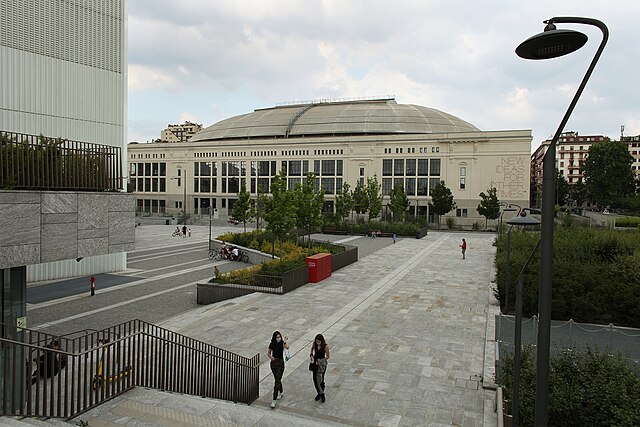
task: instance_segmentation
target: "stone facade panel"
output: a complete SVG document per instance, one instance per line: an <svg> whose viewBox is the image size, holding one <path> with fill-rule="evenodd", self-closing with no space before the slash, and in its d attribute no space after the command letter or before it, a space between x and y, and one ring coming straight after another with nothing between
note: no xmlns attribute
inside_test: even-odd
<svg viewBox="0 0 640 427"><path fill-rule="evenodd" d="M123 244L110 244L109 247L109 253L118 253L134 251L135 249L135 243L127 243Z"/></svg>
<svg viewBox="0 0 640 427"><path fill-rule="evenodd" d="M135 198L133 195L126 193L121 193L117 194L109 194L109 212L135 212Z"/></svg>
<svg viewBox="0 0 640 427"><path fill-rule="evenodd" d="M78 220L78 217L76 213L68 213L64 214L42 214L42 224L57 224L70 223L77 224Z"/></svg>
<svg viewBox="0 0 640 427"><path fill-rule="evenodd" d="M38 205L30 204L0 204L0 217L7 228L4 233L0 233L0 247L12 246L30 244L40 244L40 211Z"/></svg>
<svg viewBox="0 0 640 427"><path fill-rule="evenodd" d="M78 194L76 193L46 192L42 194L42 203L41 207L42 213L76 213L78 205Z"/></svg>
<svg viewBox="0 0 640 427"><path fill-rule="evenodd" d="M78 241L77 224L73 223L65 224L43 224L42 229L41 252L41 262L46 262L63 260L68 259L75 259L78 255Z"/></svg>
<svg viewBox="0 0 640 427"><path fill-rule="evenodd" d="M0 205L9 204L40 204L41 200L41 192L23 191L0 191Z"/></svg>
<svg viewBox="0 0 640 427"><path fill-rule="evenodd" d="M32 264L40 263L40 244L26 244L24 245L9 246L0 248L0 269Z"/></svg>
<svg viewBox="0 0 640 427"><path fill-rule="evenodd" d="M87 239L108 238L109 234L109 228L98 228L96 229L89 229L85 230L81 229L78 230L78 239L80 240Z"/></svg>
<svg viewBox="0 0 640 427"><path fill-rule="evenodd" d="M78 195L78 229L108 228L108 220L109 196L104 194L91 194L83 193Z"/></svg>
<svg viewBox="0 0 640 427"><path fill-rule="evenodd" d="M133 211L131 212L109 212L109 246L113 245L135 243L135 215Z"/></svg>
<svg viewBox="0 0 640 427"><path fill-rule="evenodd" d="M101 238L79 239L78 242L78 256L85 257L105 254L110 252L109 251L108 237L103 237Z"/></svg>

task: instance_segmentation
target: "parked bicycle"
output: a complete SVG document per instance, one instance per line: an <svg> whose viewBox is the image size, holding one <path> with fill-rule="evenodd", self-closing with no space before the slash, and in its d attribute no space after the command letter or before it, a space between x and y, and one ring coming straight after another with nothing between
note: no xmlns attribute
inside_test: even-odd
<svg viewBox="0 0 640 427"><path fill-rule="evenodd" d="M173 234L172 232L172 237L181 237L183 236L182 232L178 230L174 230Z"/></svg>
<svg viewBox="0 0 640 427"><path fill-rule="evenodd" d="M236 259L234 259L231 250L224 252L214 248L210 250L208 255L210 260L222 260L241 261L245 263L249 263L249 257L247 252L242 250L238 249L238 255Z"/></svg>

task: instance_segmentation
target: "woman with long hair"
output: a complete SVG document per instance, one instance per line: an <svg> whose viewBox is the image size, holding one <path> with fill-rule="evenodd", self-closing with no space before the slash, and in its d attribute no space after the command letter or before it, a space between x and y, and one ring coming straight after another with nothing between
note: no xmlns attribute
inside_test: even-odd
<svg viewBox="0 0 640 427"><path fill-rule="evenodd" d="M282 399L283 393L282 378L285 367L284 354L284 349L289 349L288 337L284 337L283 341L282 335L279 331L275 331L272 336L272 338L268 348L268 357L270 360L270 367L275 379L273 394L273 399L271 404L271 408L275 408L279 392Z"/></svg>
<svg viewBox="0 0 640 427"><path fill-rule="evenodd" d="M314 400L324 402L326 400L324 391L325 389L325 383L324 378L327 367L327 364L330 357L330 349L322 334L317 334L312 344L310 354L310 362L312 366L313 379L317 394Z"/></svg>

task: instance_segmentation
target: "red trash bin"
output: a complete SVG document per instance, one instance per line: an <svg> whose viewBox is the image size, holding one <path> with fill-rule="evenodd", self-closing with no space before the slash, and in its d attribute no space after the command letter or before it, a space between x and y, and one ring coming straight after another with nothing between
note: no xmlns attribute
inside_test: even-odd
<svg viewBox="0 0 640 427"><path fill-rule="evenodd" d="M313 255L306 258L306 262L309 268L309 282L314 283L319 282L331 276L332 269L331 258L331 254L325 253L318 253L320 254Z"/></svg>

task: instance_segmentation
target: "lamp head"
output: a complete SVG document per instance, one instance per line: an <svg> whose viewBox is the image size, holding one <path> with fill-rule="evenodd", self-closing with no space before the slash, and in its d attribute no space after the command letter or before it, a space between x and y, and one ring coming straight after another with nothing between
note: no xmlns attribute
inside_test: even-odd
<svg viewBox="0 0 640 427"><path fill-rule="evenodd" d="M555 24L550 21L545 21L547 24L543 32L533 36L521 43L516 49L516 54L523 59L530 59L534 60L545 59L551 59L569 54L579 49L586 44L588 38L585 34L572 30L557 30Z"/></svg>
<svg viewBox="0 0 640 427"><path fill-rule="evenodd" d="M505 222L509 225L526 226L534 226L539 225L542 223L540 221L535 218L531 217L523 216L518 216L514 218L507 221Z"/></svg>

